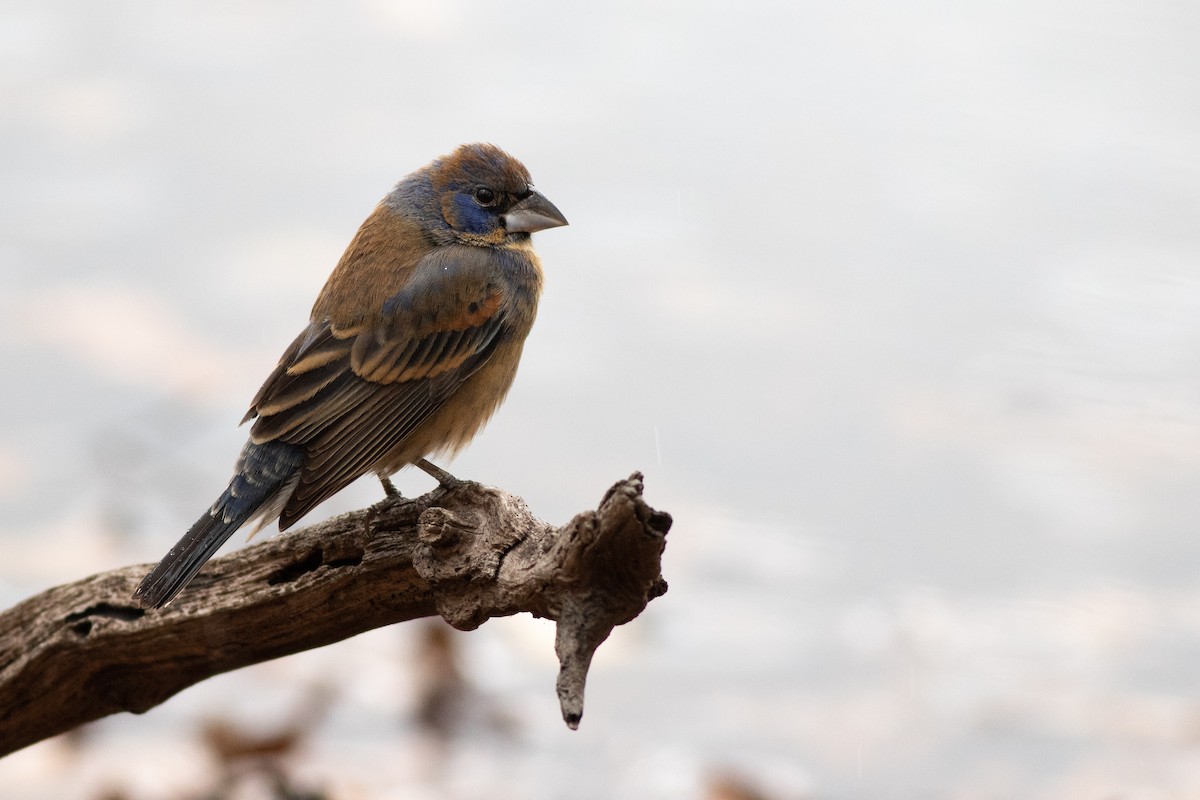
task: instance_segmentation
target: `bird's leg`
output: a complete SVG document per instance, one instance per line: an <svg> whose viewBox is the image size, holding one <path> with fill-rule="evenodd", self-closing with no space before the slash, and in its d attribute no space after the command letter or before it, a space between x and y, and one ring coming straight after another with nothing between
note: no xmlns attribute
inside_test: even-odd
<svg viewBox="0 0 1200 800"><path fill-rule="evenodd" d="M438 467L427 460L423 458L413 464L438 481L441 486L448 488L452 488L462 482L459 479Z"/></svg>
<svg viewBox="0 0 1200 800"><path fill-rule="evenodd" d="M378 477L385 493L388 498L402 498L402 494L395 486L389 476L382 475L378 475Z"/></svg>

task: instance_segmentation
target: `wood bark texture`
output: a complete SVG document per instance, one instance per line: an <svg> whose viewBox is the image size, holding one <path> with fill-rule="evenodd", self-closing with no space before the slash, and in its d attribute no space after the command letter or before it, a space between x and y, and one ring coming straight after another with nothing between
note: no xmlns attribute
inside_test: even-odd
<svg viewBox="0 0 1200 800"><path fill-rule="evenodd" d="M490 618L525 612L557 621L556 650L561 664L557 689L565 722L574 729L582 718L584 685L592 655L615 626L630 621L667 588L659 566L671 517L646 505L640 472L608 489L597 510L583 512L558 529L534 517L520 498L474 482L459 481L415 499L397 498L250 546L210 562L174 602L160 610L142 610L130 598L148 565L134 565L47 590L0 614L0 756L117 711L144 712L200 680L248 665L336 642L373 628L436 614L460 630L472 630Z"/></svg>

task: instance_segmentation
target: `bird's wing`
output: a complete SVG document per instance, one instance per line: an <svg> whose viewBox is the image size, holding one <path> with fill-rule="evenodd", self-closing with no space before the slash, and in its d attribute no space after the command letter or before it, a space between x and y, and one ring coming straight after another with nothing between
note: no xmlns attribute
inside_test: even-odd
<svg viewBox="0 0 1200 800"><path fill-rule="evenodd" d="M505 319L506 288L483 248L441 248L457 251L423 259L404 288L364 320L342 324L329 320L316 320L293 342L254 399L248 418L257 417L250 435L254 442L279 440L304 446L307 455L300 481L280 517L283 528L370 469L395 448L450 397L459 386L484 364L500 339Z"/></svg>

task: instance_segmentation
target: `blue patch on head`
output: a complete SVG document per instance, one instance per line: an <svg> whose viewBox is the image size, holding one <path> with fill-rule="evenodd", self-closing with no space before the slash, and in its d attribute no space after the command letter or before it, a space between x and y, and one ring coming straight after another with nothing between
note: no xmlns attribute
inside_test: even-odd
<svg viewBox="0 0 1200 800"><path fill-rule="evenodd" d="M422 173L415 173L408 176L396 184L384 200L392 209L414 211L432 206L434 202L435 193L428 176Z"/></svg>
<svg viewBox="0 0 1200 800"><path fill-rule="evenodd" d="M478 205L470 195L462 193L456 193L453 201L457 211L457 223L453 226L463 232L484 235L494 230L497 224L497 219L492 210L486 209Z"/></svg>

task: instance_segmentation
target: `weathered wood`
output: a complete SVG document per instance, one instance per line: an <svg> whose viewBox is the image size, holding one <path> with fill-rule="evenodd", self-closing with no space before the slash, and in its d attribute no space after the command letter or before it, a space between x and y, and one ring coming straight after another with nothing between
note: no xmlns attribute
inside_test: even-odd
<svg viewBox="0 0 1200 800"><path fill-rule="evenodd" d="M557 621L556 651L561 663L558 692L565 722L574 729L582 716L584 683L593 652L615 626L630 621L667 588L659 567L671 516L648 507L642 497L642 477L638 472L610 488L596 511L583 512L558 529L534 517L520 498L465 480L412 500L397 498L274 538L213 560L172 603L162 610L143 610L129 598L148 567L136 564L45 591L0 614L0 756L76 726L119 711L144 712L198 681L251 664L329 644L395 622L439 614L455 627L469 631L490 618L526 612Z"/></svg>

